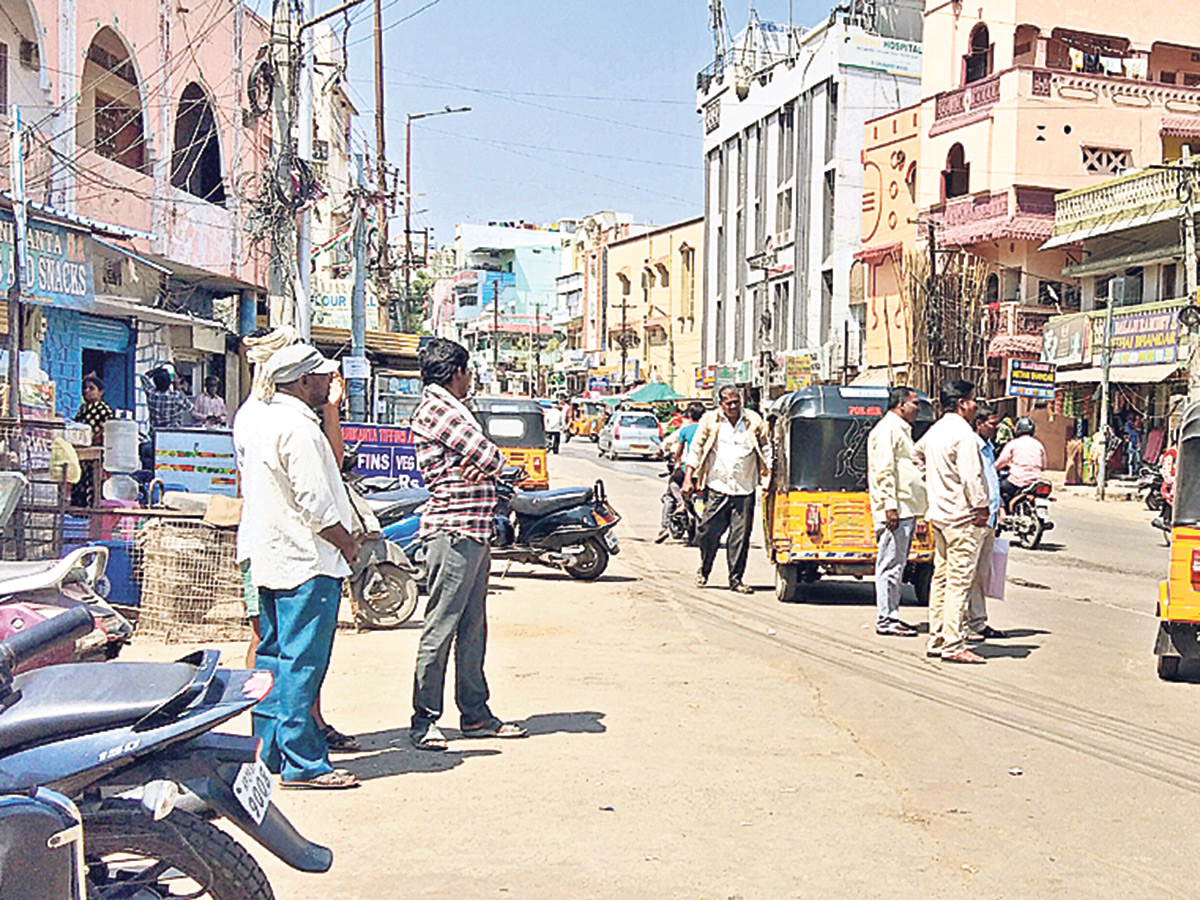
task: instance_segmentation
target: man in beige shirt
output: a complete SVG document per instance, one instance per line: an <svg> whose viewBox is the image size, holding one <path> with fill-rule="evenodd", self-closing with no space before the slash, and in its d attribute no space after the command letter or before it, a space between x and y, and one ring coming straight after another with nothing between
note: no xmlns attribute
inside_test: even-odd
<svg viewBox="0 0 1200 900"><path fill-rule="evenodd" d="M970 591L986 533L989 514L989 497L978 440L973 427L977 407L974 384L964 381L951 381L942 387L940 394L943 416L915 446L915 461L924 469L929 507L927 517L935 537L935 566L929 606L930 628L927 655L958 663L983 663L985 659L965 646L965 625Z"/></svg>
<svg viewBox="0 0 1200 900"><path fill-rule="evenodd" d="M887 412L873 428L868 439L868 488L878 549L875 576L877 607L876 633L882 636L915 637L917 630L899 619L899 602L903 577L918 518L926 512L926 494L922 475L914 460L911 427L920 410L917 392L907 386L898 386L890 390Z"/></svg>

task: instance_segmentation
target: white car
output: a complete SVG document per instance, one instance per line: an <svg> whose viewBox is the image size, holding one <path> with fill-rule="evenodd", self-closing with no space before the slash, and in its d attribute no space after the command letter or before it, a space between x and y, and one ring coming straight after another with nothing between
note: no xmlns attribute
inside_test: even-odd
<svg viewBox="0 0 1200 900"><path fill-rule="evenodd" d="M625 410L614 412L599 434L598 447L600 457L608 456L616 461L621 455L641 456L647 459L657 458L661 455L662 437L662 427L653 413L645 411Z"/></svg>

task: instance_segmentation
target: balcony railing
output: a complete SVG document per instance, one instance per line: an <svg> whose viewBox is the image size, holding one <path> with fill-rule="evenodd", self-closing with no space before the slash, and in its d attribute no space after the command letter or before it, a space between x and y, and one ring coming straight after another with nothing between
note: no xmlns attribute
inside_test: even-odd
<svg viewBox="0 0 1200 900"><path fill-rule="evenodd" d="M983 118L989 109L1000 100L1000 77L1002 73L998 73L987 78L955 90L937 95L935 99L935 123L933 133Z"/></svg>
<svg viewBox="0 0 1200 900"><path fill-rule="evenodd" d="M1168 167L1133 173L1093 187L1084 188L1060 194L1056 197L1054 234L1056 238L1086 229L1117 230L1133 219L1143 220L1147 217L1164 218L1177 218L1180 206L1179 191L1182 177L1180 171Z"/></svg>

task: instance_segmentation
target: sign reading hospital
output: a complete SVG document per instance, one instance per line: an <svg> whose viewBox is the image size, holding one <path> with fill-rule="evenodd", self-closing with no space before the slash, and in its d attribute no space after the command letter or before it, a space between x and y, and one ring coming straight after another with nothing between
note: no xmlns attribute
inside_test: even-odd
<svg viewBox="0 0 1200 900"><path fill-rule="evenodd" d="M1119 366L1172 363L1178 362L1179 323L1177 308L1132 314L1114 313L1111 339L1112 365Z"/></svg>
<svg viewBox="0 0 1200 900"><path fill-rule="evenodd" d="M342 424L342 436L347 451L355 453L354 474L364 477L385 477L395 480L395 489L408 489L424 487L424 481L417 466L415 446L412 440L411 429L369 424L348 424Z"/></svg>
<svg viewBox="0 0 1200 900"><path fill-rule="evenodd" d="M1006 396L1040 399L1054 399L1056 376L1056 367L1053 363L1018 359L1010 359Z"/></svg>
<svg viewBox="0 0 1200 900"><path fill-rule="evenodd" d="M25 257L22 261L22 299L30 302L81 310L91 309L94 305L94 288L91 262L87 249L87 238L85 234L44 222L29 220L26 230ZM13 249L15 224L10 212L0 212L0 289L7 290L13 281Z"/></svg>

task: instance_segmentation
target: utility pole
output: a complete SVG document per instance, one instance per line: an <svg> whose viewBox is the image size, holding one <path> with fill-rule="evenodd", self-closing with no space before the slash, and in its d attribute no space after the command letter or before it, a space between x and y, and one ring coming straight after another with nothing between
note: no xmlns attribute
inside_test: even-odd
<svg viewBox="0 0 1200 900"><path fill-rule="evenodd" d="M25 188L21 117L19 105L12 105L10 115L10 175L14 225L14 235L11 259L11 282L9 286L7 300L8 336L8 400L9 418L19 423L21 419L20 396L19 387L22 313L21 308L21 295L23 284L23 263L25 256L25 230L26 221Z"/></svg>
<svg viewBox="0 0 1200 900"><path fill-rule="evenodd" d="M363 154L355 155L356 165L356 179L354 233L355 277L351 301L351 357L356 361L350 365L352 374L359 374L354 367L361 366L365 360L365 332L366 328L365 297L367 229L365 219L366 192ZM347 380L351 420L358 422L366 421L366 378L350 376Z"/></svg>
<svg viewBox="0 0 1200 900"><path fill-rule="evenodd" d="M281 223L271 230L270 264L269 269L270 325L299 323L291 277L295 251L295 229L291 227L292 203L290 188L292 181L292 139L293 65L294 43L290 0L274 0L271 39L271 56L275 77L272 93L273 122L269 173L277 191L280 185L288 186L288 195L278 198L285 208L280 218L287 222L286 226Z"/></svg>
<svg viewBox="0 0 1200 900"><path fill-rule="evenodd" d="M1097 499L1104 501L1107 483L1108 436L1110 401L1110 376L1112 348L1113 309L1118 301L1123 302L1125 297L1125 279L1121 277L1110 280L1109 295L1106 306L1103 342L1099 443L1099 467L1097 473Z"/></svg>
<svg viewBox="0 0 1200 900"><path fill-rule="evenodd" d="M310 29L305 28L300 31L300 50L303 68L300 76L299 95L299 128L297 158L310 166L313 158L314 79L315 61L315 38ZM296 315L297 330L302 340L309 341L311 337L311 207L307 204L300 213L297 232L297 261L300 287ZM314 0L304 0L304 18L307 23L314 18Z"/></svg>
<svg viewBox="0 0 1200 900"><path fill-rule="evenodd" d="M1195 220L1196 210L1197 172L1188 148L1185 145L1182 163L1186 199L1182 207L1185 255L1184 260L1186 289L1189 304L1198 303L1197 246ZM1187 368L1188 382L1188 402L1200 401L1200 335L1196 328L1190 328L1188 340L1189 355Z"/></svg>
<svg viewBox="0 0 1200 900"><path fill-rule="evenodd" d="M493 362L493 374L492 383L494 387L498 387L499 383L499 305L498 300L499 284L498 280L493 282L493 327L492 340ZM492 393L500 393L495 389Z"/></svg>
<svg viewBox="0 0 1200 900"><path fill-rule="evenodd" d="M375 110L377 177L377 209L379 236L378 280L381 298L390 304L391 297L390 284L389 231L386 179L387 172L385 136L382 23L381 0L374 0ZM408 330L405 322L404 332Z"/></svg>
<svg viewBox="0 0 1200 900"><path fill-rule="evenodd" d="M621 327L619 340L621 359L621 385L624 389L626 378L626 371L628 351L627 344L627 312L629 305L628 295L623 294L621 303L619 305L621 312Z"/></svg>
<svg viewBox="0 0 1200 900"><path fill-rule="evenodd" d="M534 336L534 344L533 348L534 354L534 373L532 383L531 394L535 397L540 394L540 330L541 304L539 300L535 305Z"/></svg>

